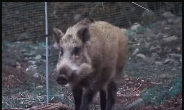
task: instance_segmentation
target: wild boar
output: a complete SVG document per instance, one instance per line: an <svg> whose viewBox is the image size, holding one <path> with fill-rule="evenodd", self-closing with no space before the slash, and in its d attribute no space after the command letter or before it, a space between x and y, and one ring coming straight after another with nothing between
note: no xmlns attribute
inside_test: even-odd
<svg viewBox="0 0 184 110"><path fill-rule="evenodd" d="M96 21L90 18L87 18L82 20L73 26L68 28L65 34L62 33L62 31L56 28L53 29L53 35L55 43L54 46L60 50L58 62L56 68L58 74L57 83L61 85L70 84L71 88L74 98L75 106L75 110L89 110L89 105L93 99L94 95L98 92L100 93L100 105L102 110L112 110L115 103L116 98L117 86L117 78L122 75L124 65L126 60L127 52L127 45L128 39L126 35L121 31L121 29L111 24L104 21Z"/></svg>

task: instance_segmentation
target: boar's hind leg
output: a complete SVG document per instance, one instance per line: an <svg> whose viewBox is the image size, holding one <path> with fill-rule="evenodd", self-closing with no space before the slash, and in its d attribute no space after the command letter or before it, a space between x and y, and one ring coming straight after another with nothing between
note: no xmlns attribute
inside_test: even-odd
<svg viewBox="0 0 184 110"><path fill-rule="evenodd" d="M91 102L95 93L97 92L92 90L88 90L84 92L86 93L83 94L82 100L82 103L80 107L80 110L89 110L89 105Z"/></svg>
<svg viewBox="0 0 184 110"><path fill-rule="evenodd" d="M101 110L105 110L106 104L106 91L104 90L100 90L100 102Z"/></svg>
<svg viewBox="0 0 184 110"><path fill-rule="evenodd" d="M72 89L73 96L74 98L75 106L75 110L79 110L81 104L82 98L82 94L83 92L81 87L77 86L73 86Z"/></svg>
<svg viewBox="0 0 184 110"><path fill-rule="evenodd" d="M116 85L115 81L112 80L108 85L107 90L107 99L106 106L106 110L112 110L113 107L115 103L116 97L117 88Z"/></svg>

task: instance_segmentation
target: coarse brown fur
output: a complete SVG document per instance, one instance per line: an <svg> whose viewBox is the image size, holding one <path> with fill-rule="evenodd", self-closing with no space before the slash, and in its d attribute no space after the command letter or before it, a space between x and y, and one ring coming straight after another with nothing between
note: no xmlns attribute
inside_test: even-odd
<svg viewBox="0 0 184 110"><path fill-rule="evenodd" d="M70 26L64 35L59 29L54 29L54 36L57 47L63 49L61 54L62 54L61 58L58 62L57 69L58 67L58 72L62 77L58 79L58 83L63 84L67 82L71 85L74 97L75 103L75 110L89 110L89 105L92 100L94 96L98 91L100 92L101 108L103 110L111 110L115 102L116 92L117 90L116 85L116 80L123 72L123 68L126 60L127 52L127 48L128 38L119 28L108 23L104 21L95 21L92 19L85 19L71 27ZM72 53L75 47L81 47L77 55L73 55ZM72 67L78 68L74 71L70 71ZM64 82L60 81L64 79Z"/></svg>

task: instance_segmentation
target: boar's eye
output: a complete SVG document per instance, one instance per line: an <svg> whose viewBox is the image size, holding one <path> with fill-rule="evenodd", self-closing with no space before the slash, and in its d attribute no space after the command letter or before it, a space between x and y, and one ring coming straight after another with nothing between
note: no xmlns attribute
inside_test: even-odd
<svg viewBox="0 0 184 110"><path fill-rule="evenodd" d="M61 48L60 51L59 56L62 56L63 54L63 48Z"/></svg>
<svg viewBox="0 0 184 110"><path fill-rule="evenodd" d="M79 55L81 48L79 47L74 47L73 52L74 55Z"/></svg>

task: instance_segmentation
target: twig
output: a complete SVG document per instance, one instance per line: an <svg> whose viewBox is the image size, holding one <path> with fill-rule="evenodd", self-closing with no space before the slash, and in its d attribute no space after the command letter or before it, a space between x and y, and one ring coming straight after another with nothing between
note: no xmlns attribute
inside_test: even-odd
<svg viewBox="0 0 184 110"><path fill-rule="evenodd" d="M94 8L90 11L89 16L91 13L95 8L96 7L98 6L99 2L98 2L95 7L92 7Z"/></svg>
<svg viewBox="0 0 184 110"><path fill-rule="evenodd" d="M6 5L9 6L14 2L10 2ZM7 7L3 4L2 2L2 6Z"/></svg>
<svg viewBox="0 0 184 110"><path fill-rule="evenodd" d="M11 17L12 17L9 12L8 8L4 5L5 10L7 11L7 15Z"/></svg>
<svg viewBox="0 0 184 110"><path fill-rule="evenodd" d="M134 2L131 2L134 4L148 11L150 10Z"/></svg>
<svg viewBox="0 0 184 110"><path fill-rule="evenodd" d="M141 84L140 83L139 87L135 88L139 91L139 88L143 85Z"/></svg>
<svg viewBox="0 0 184 110"><path fill-rule="evenodd" d="M5 16L3 20L2 18L2 23L4 23L5 19L6 21L7 16Z"/></svg>
<svg viewBox="0 0 184 110"><path fill-rule="evenodd" d="M3 23L4 21L5 20L7 16L12 17L9 12L9 11L5 5L3 4L2 4L4 7L6 11L7 15L2 21Z"/></svg>
<svg viewBox="0 0 184 110"><path fill-rule="evenodd" d="M104 11L104 6L102 1L102 6Z"/></svg>

